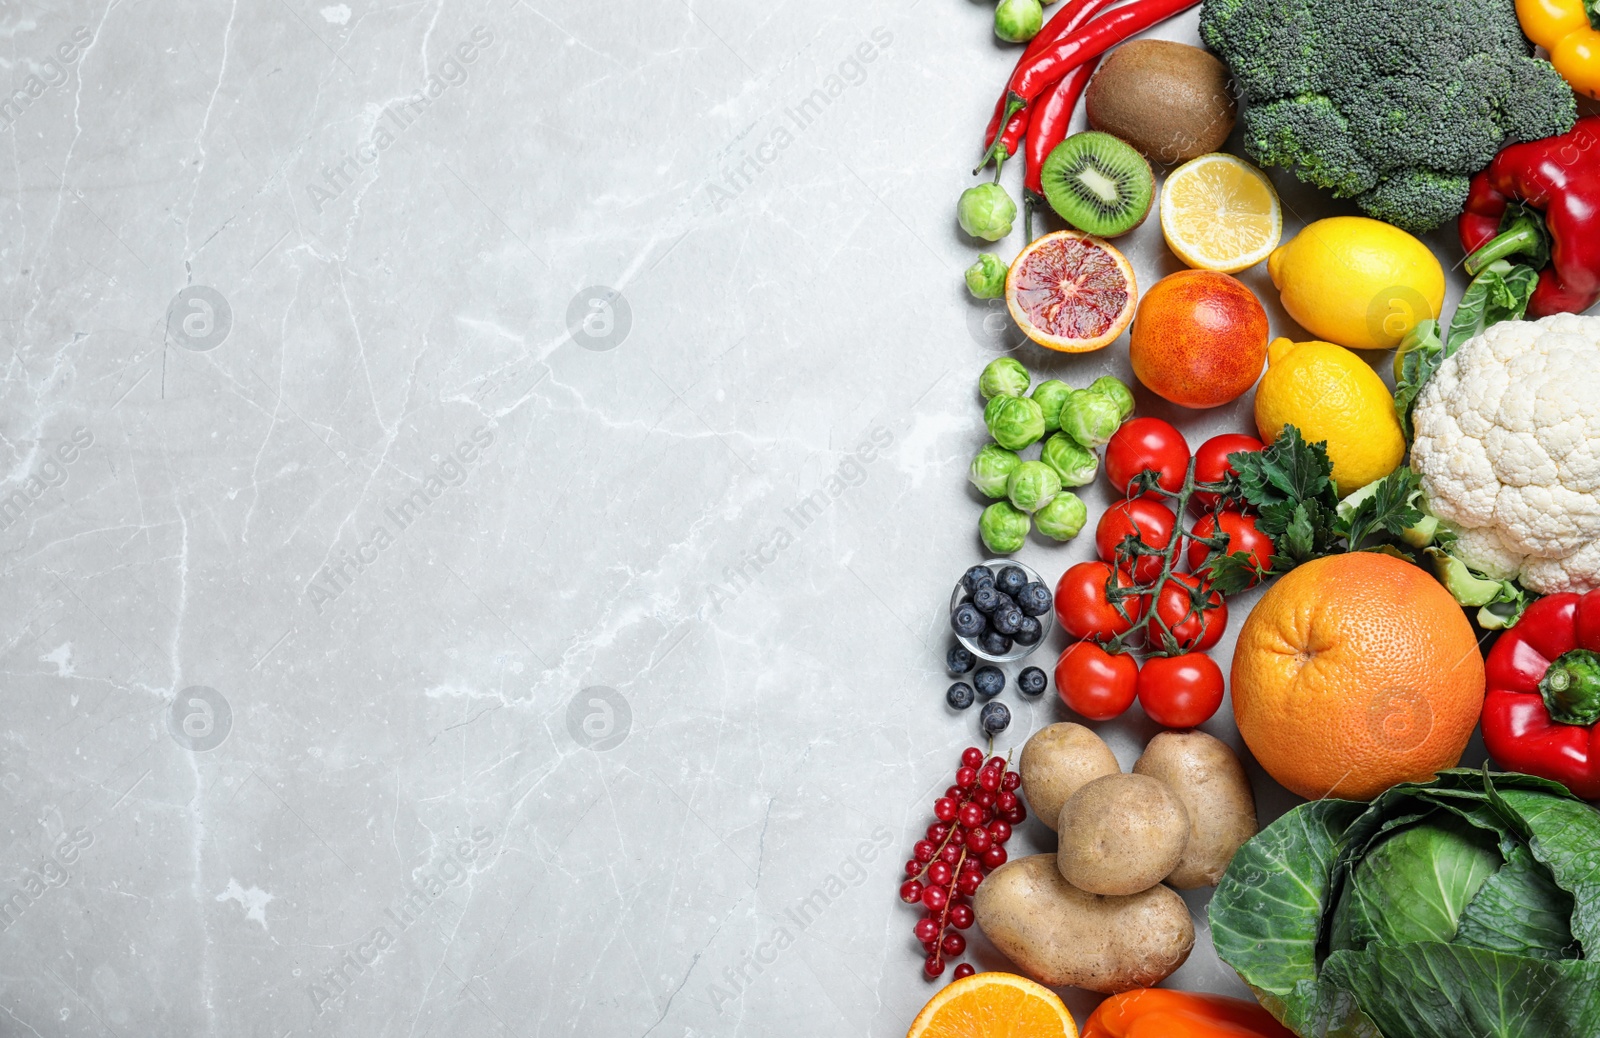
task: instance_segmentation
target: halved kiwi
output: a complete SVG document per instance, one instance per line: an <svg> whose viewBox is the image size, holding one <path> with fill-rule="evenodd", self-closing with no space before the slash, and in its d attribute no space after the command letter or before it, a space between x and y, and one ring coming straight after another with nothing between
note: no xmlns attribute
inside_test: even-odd
<svg viewBox="0 0 1600 1038"><path fill-rule="evenodd" d="M1128 233L1141 224L1151 209L1155 194L1155 182L1149 162L1131 145L1103 131L1086 131L1069 136L1052 150L1041 169L1041 183L1047 200L1056 213L1076 229L1107 239Z"/></svg>

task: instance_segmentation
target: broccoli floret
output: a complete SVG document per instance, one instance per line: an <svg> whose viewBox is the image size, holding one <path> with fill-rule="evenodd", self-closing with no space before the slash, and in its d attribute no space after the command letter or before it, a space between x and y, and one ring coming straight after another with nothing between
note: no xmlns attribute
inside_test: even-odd
<svg viewBox="0 0 1600 1038"><path fill-rule="evenodd" d="M1200 19L1201 39L1229 64L1239 88L1246 150L1258 163L1292 168L1301 179L1357 201L1368 213L1423 231L1455 215L1468 177L1486 165L1507 140L1532 140L1567 132L1577 118L1573 93L1548 62L1531 57L1533 47L1520 31L1513 0L1205 0Z"/></svg>
<svg viewBox="0 0 1600 1038"><path fill-rule="evenodd" d="M1469 188L1469 179L1466 175L1442 174L1426 170L1410 170L1385 179L1357 199L1357 203L1371 216L1413 233L1425 232L1457 216L1466 200Z"/></svg>

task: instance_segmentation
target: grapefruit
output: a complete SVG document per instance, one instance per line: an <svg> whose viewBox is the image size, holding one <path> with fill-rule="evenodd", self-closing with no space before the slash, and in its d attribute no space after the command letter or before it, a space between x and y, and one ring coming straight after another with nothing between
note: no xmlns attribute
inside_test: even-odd
<svg viewBox="0 0 1600 1038"><path fill-rule="evenodd" d="M1079 353L1100 349L1115 340L1133 319L1137 294L1134 271L1125 257L1105 240L1070 229L1044 235L1029 244L1012 263L1006 281L1006 303L1019 328L1037 344L1060 352Z"/></svg>

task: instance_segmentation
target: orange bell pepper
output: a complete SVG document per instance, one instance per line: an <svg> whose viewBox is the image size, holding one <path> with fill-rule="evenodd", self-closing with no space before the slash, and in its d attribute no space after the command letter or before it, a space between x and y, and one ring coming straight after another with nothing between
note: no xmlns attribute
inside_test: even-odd
<svg viewBox="0 0 1600 1038"><path fill-rule="evenodd" d="M1102 1002L1086 1022L1080 1038L1296 1038L1293 1034L1257 1004L1238 999L1163 989L1150 988L1136 990L1113 996Z"/></svg>
<svg viewBox="0 0 1600 1038"><path fill-rule="evenodd" d="M1600 10L1593 14L1585 0L1516 0L1515 5L1523 31L1532 41L1549 51L1551 63L1575 90L1590 97L1600 97L1600 19Z"/></svg>

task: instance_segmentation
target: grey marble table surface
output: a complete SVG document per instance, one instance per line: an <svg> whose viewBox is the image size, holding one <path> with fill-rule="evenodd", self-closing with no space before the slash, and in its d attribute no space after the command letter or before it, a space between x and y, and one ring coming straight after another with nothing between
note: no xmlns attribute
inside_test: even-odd
<svg viewBox="0 0 1600 1038"><path fill-rule="evenodd" d="M494 0L489 3L45 1L0 4L0 329L0 544L6 591L0 606L0 1036L900 1035L930 992L896 887L902 863L977 724L943 706L946 603L955 576L982 557L965 463L984 438L975 375L1000 350L1075 384L1128 371L1126 340L1082 358L1046 356L963 290L960 273L979 251L953 220L990 108L1017 51L992 38L989 3ZM1250 427L1248 404L1183 415L1140 390L1141 411L1175 418L1191 438ZM1201 940L1174 985L1242 992L1208 947L1201 894L1191 896ZM1153 220L1125 241L1143 282L1177 269ZM1006 691L1015 717L1001 750L1067 713L1053 694L1034 704ZM1019 556L1051 578L1094 551L1087 534L1066 546L1031 541ZM1333 206L1280 176L1288 234ZM1101 727L1127 765L1154 728L1135 714ZM1275 334L1298 336L1260 268L1243 276L1267 303ZM1291 801L1251 764L1265 818ZM1030 820L1011 850L1049 849L1050 834ZM1225 708L1207 729L1239 745ZM990 969L1005 963L978 939L971 958ZM1193 41L1192 14L1158 34ZM1064 991L1080 1020L1095 999Z"/></svg>

